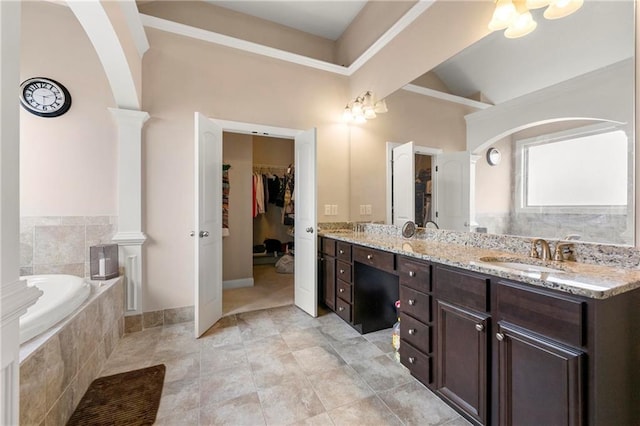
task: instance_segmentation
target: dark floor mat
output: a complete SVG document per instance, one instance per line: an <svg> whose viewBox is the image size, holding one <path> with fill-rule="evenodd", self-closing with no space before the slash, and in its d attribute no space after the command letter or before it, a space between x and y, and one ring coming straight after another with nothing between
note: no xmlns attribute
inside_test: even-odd
<svg viewBox="0 0 640 426"><path fill-rule="evenodd" d="M155 420L161 397L165 373L165 366L161 364L150 367L109 376L99 378L93 381L66 425L151 425Z"/></svg>

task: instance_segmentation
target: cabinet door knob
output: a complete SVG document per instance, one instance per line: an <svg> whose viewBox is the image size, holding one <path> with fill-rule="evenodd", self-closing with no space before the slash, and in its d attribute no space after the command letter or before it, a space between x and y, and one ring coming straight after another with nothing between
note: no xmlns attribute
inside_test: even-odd
<svg viewBox="0 0 640 426"><path fill-rule="evenodd" d="M505 337L503 333L496 333L496 339L499 341L503 341Z"/></svg>
<svg viewBox="0 0 640 426"><path fill-rule="evenodd" d="M409 357L408 360L410 364L414 364L415 362L415 357Z"/></svg>
<svg viewBox="0 0 640 426"><path fill-rule="evenodd" d="M341 293L345 292L344 291L344 288L340 288L339 291Z"/></svg>
<svg viewBox="0 0 640 426"><path fill-rule="evenodd" d="M344 274L345 271L342 269L340 269L339 272L340 274Z"/></svg>
<svg viewBox="0 0 640 426"><path fill-rule="evenodd" d="M344 312L344 306L343 308L342 306L337 309L342 312L343 310Z"/></svg>
<svg viewBox="0 0 640 426"><path fill-rule="evenodd" d="M417 274L413 271L409 271L409 276L411 277L415 277L416 275Z"/></svg>
<svg viewBox="0 0 640 426"><path fill-rule="evenodd" d="M340 249L339 252L339 254L344 254L344 250Z"/></svg>
<svg viewBox="0 0 640 426"><path fill-rule="evenodd" d="M416 330L414 329L409 329L408 332L410 335L414 335L416 334Z"/></svg>
<svg viewBox="0 0 640 426"><path fill-rule="evenodd" d="M480 332L484 330L484 325L480 323L479 323L475 325L475 329Z"/></svg>
<svg viewBox="0 0 640 426"><path fill-rule="evenodd" d="M409 299L408 302L409 305L414 306L416 302L415 301L414 299Z"/></svg>
<svg viewBox="0 0 640 426"><path fill-rule="evenodd" d="M373 255L369 254L367 256L368 261L369 259L370 261L373 257Z"/></svg>

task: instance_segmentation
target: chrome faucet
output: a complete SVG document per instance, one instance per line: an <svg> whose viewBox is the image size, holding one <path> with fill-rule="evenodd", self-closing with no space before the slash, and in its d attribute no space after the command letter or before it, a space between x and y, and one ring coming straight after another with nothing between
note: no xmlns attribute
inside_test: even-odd
<svg viewBox="0 0 640 426"><path fill-rule="evenodd" d="M540 258L543 260L551 260L551 253L549 245L546 240L540 238L532 239L532 245L530 255L530 257L535 258ZM542 251L541 256L538 252L537 247L538 243L540 243Z"/></svg>

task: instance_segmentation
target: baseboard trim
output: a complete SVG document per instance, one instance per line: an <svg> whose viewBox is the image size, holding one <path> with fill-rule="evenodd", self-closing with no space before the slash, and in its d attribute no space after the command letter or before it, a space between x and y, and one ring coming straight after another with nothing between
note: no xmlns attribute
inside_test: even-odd
<svg viewBox="0 0 640 426"><path fill-rule="evenodd" d="M248 287L253 287L254 285L254 281L253 277L249 278L239 279L223 281L223 289L230 289Z"/></svg>

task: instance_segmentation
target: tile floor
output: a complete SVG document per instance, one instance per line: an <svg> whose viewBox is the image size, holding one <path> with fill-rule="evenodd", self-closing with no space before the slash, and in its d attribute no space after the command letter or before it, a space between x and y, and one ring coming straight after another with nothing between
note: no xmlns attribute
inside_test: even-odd
<svg viewBox="0 0 640 426"><path fill-rule="evenodd" d="M242 288L223 290L223 315L235 314L263 309L273 307L289 305L294 304L294 274L285 274L277 273L274 264L267 264L263 265L253 265L254 286Z"/></svg>
<svg viewBox="0 0 640 426"><path fill-rule="evenodd" d="M312 318L293 305L281 307L226 316L199 339L193 338L193 322L150 329L126 335L120 342L100 375L107 375L161 363L167 367L164 387L156 424L163 425L437 425L457 426L469 424L412 377L404 367L392 360L389 329L361 336L333 313L324 312L317 318Z"/></svg>

